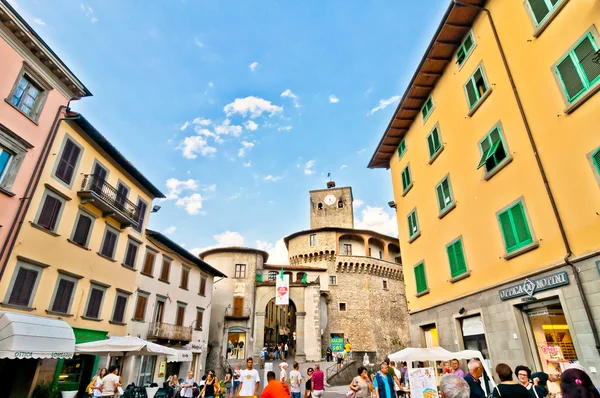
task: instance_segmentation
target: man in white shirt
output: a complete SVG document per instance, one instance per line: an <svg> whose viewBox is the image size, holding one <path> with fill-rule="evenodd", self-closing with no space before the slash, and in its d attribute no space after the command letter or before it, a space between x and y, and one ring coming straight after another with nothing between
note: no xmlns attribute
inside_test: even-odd
<svg viewBox="0 0 600 398"><path fill-rule="evenodd" d="M106 396L113 397L117 392L120 385L120 378L118 375L120 369L116 366L111 366L109 369L109 373L102 379L101 390L101 396Z"/></svg>
<svg viewBox="0 0 600 398"><path fill-rule="evenodd" d="M287 384L287 371L288 365L286 362L282 362L279 366L280 370L280 382Z"/></svg>
<svg viewBox="0 0 600 398"><path fill-rule="evenodd" d="M237 397L241 398L246 397L255 397L258 395L258 391L260 383L259 372L255 369L253 369L253 360L250 356L247 360L247 369L241 371L241 382L237 392Z"/></svg>
<svg viewBox="0 0 600 398"><path fill-rule="evenodd" d="M299 370L299 364L294 362L293 369L290 373L290 382L291 398L300 398L301 394L301 385L303 378Z"/></svg>

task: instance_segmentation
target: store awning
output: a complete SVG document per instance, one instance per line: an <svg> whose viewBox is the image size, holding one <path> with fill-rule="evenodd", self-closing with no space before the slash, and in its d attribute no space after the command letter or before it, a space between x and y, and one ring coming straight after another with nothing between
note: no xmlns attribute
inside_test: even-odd
<svg viewBox="0 0 600 398"><path fill-rule="evenodd" d="M167 356L167 362L191 362L192 360L193 355L191 351L190 350L178 349L174 349L178 352L177 353L176 355L171 355Z"/></svg>
<svg viewBox="0 0 600 398"><path fill-rule="evenodd" d="M57 359L62 358L73 358L75 343L75 337L72 328L66 322L56 319L10 312L0 311L0 358L16 359L49 358Z"/></svg>
<svg viewBox="0 0 600 398"><path fill-rule="evenodd" d="M147 341L136 337L126 336L121 337L113 336L108 339L79 344L75 345L75 351L80 354L103 355L121 356L130 355L148 355L152 356L167 355L176 355L176 350L171 348Z"/></svg>

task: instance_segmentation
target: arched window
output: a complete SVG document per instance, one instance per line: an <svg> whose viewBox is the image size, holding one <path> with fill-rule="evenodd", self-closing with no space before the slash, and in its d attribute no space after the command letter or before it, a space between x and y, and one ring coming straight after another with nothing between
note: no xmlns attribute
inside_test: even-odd
<svg viewBox="0 0 600 398"><path fill-rule="evenodd" d="M298 272L296 275L296 282L302 282L303 277L307 274L304 272Z"/></svg>
<svg viewBox="0 0 600 398"><path fill-rule="evenodd" d="M342 208L344 207L343 202L344 201L340 200L338 202L338 208Z"/></svg>
<svg viewBox="0 0 600 398"><path fill-rule="evenodd" d="M269 271L268 276L268 280L271 281L275 281L277 277L277 272L275 271Z"/></svg>
<svg viewBox="0 0 600 398"><path fill-rule="evenodd" d="M318 210L322 210L323 208L323 204L322 203L318 203Z"/></svg>

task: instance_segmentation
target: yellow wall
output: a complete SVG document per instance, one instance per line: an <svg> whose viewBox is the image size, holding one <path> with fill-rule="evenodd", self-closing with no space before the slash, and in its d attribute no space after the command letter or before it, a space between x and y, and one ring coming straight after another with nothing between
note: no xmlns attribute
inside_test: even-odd
<svg viewBox="0 0 600 398"><path fill-rule="evenodd" d="M19 256L41 262L50 265L44 269L32 303L33 310L27 313L45 316L54 316L48 314L60 269L82 276L77 284L70 313L72 317L62 317L73 327L106 331L111 335L125 335L126 327L108 323L112 316L117 288L131 292L135 291L136 273L122 266L129 234L142 241L142 235L129 227L120 232L113 262L98 255L107 223L118 229L120 225L111 218L103 218L101 212L89 203L82 205L92 213L98 216L95 220L87 249L78 246L67 241L71 236L82 201L77 194L85 174L91 173L95 158L99 160L109 171L107 182L116 188L118 178L130 187L129 200L136 203L139 194L148 204L148 213L151 206L151 197L140 188L122 171L111 162L102 151L83 138L76 128L62 121L41 178L31 203L3 278L0 282L0 296L4 304L8 301L7 293ZM69 197L59 220L55 236L32 226L38 212L47 184ZM55 163L60 157L62 145L66 134L83 147L78 168L74 174L74 181L70 189L53 177ZM101 309L100 322L81 319L85 313L91 279L112 286L107 289ZM130 320L135 295L131 295L128 301L124 322ZM149 218L146 213L145 221Z"/></svg>
<svg viewBox="0 0 600 398"><path fill-rule="evenodd" d="M400 160L395 153L390 163L397 213L409 309L413 311L440 304L448 300L562 262L565 251L523 123L487 17L482 12L473 25L476 46L461 68L454 62L450 63L432 93L435 107L426 122L419 114L406 135L407 150ZM569 1L538 39L532 37L533 27L522 2L502 2L498 0L488 2L520 93L547 172L576 255L581 255L599 248L600 220L595 213L600 207L600 189L586 154L600 146L599 124L600 94L593 97L568 116L563 111L565 105L551 70L552 66L594 22L600 27L600 3L593 1ZM508 260L504 260L505 248L496 213L522 196L535 238L539 241L539 248ZM490 179L484 180L484 169L476 170L480 155L478 143L500 121L512 162ZM492 92L472 117L468 117L468 106L463 86L482 60ZM467 266L472 275L460 281L450 284L450 271L445 245L462 235ZM456 208L439 220L435 186L449 173ZM439 157L430 165L426 137L438 122L444 148ZM417 298L413 266L424 260L430 293ZM416 206L421 236L412 243L408 243L407 215ZM402 198L401 172L410 161L414 187Z"/></svg>

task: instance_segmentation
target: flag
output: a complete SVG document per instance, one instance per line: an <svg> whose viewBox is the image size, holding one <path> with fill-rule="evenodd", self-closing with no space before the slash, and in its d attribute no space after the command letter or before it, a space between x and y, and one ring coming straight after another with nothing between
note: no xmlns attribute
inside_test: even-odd
<svg viewBox="0 0 600 398"><path fill-rule="evenodd" d="M330 173L328 173L327 175L328 179L330 177Z"/></svg>
<svg viewBox="0 0 600 398"><path fill-rule="evenodd" d="M281 280L284 280L284 275L283 266L280 271L279 276Z"/></svg>
<svg viewBox="0 0 600 398"><path fill-rule="evenodd" d="M307 284L307 275L305 272L301 280L301 281L303 284Z"/></svg>

